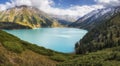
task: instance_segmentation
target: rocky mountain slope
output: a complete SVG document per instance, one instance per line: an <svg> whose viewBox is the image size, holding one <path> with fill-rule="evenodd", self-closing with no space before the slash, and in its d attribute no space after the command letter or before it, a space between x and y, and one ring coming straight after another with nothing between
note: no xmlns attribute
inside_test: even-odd
<svg viewBox="0 0 120 66"><path fill-rule="evenodd" d="M61 26L58 22L58 21L50 17L45 13L36 8L28 6L23 5L21 6L17 6L13 8L11 8L7 10L0 12L0 22L6 23L5 22L15 23L19 25L26 26L28 27L26 28L30 27L28 28L32 28L47 27L60 27Z"/></svg>
<svg viewBox="0 0 120 66"><path fill-rule="evenodd" d="M75 16L62 15L49 15L52 17L57 20L58 20L58 22L62 25L67 26L71 24L76 21L77 18L73 17Z"/></svg>
<svg viewBox="0 0 120 66"><path fill-rule="evenodd" d="M71 27L83 28L84 29L90 30L96 26L97 24L101 24L101 23L109 20L119 12L120 12L120 6L118 6L116 7L106 8L93 11L90 13L77 20L77 21L69 25Z"/></svg>

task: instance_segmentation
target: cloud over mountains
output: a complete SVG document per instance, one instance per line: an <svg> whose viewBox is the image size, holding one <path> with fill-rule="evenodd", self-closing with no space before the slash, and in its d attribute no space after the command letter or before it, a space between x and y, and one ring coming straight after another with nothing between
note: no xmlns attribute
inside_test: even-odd
<svg viewBox="0 0 120 66"><path fill-rule="evenodd" d="M52 0L11 0L11 2L7 2L4 4L0 4L0 9L2 10L6 10L4 9L10 8L16 6L25 5L32 6L38 8L43 11L50 14L59 15L63 15L74 16L75 18L84 16L86 14L92 11L93 10L99 9L110 6L118 6L120 3L120 1L118 0L93 0L97 3L95 4L87 6L89 5L81 5L83 6L75 5L70 7L66 9L59 8L53 7L55 4L56 3Z"/></svg>

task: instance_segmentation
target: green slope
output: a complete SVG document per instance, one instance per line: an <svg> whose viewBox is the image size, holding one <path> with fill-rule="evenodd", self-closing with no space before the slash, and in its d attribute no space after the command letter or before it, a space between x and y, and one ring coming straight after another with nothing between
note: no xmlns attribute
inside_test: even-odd
<svg viewBox="0 0 120 66"><path fill-rule="evenodd" d="M83 55L79 55L75 58L73 60L69 60L59 64L59 66L120 66L120 46L117 47L109 48L95 52L88 53Z"/></svg>
<svg viewBox="0 0 120 66"><path fill-rule="evenodd" d="M38 46L34 44L33 44L23 41L16 37L12 35L0 30L0 66L57 66L55 65L61 62L67 61L68 60L73 59L71 55L70 54L66 54L58 52L48 49L47 49L43 47Z"/></svg>

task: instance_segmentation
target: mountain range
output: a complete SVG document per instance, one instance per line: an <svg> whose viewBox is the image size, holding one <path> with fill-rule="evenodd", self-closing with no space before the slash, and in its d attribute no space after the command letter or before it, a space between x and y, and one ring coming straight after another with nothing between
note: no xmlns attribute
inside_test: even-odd
<svg viewBox="0 0 120 66"><path fill-rule="evenodd" d="M120 13L120 6L116 6L118 7L113 7L101 9L95 10L91 12L79 19L75 22L69 25L69 27L73 27L85 29L90 30L96 26L97 25L103 23L101 22L105 22L109 20L117 14L118 14L119 11Z"/></svg>

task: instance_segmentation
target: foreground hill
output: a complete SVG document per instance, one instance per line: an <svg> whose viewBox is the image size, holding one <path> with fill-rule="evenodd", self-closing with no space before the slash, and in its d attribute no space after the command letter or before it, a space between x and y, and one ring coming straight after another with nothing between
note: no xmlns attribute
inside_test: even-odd
<svg viewBox="0 0 120 66"><path fill-rule="evenodd" d="M60 53L49 49L43 48L45 47L40 47L34 44L33 44L23 41L16 37L12 35L0 30L0 66L56 66L56 63L57 65L60 61L61 62L72 59L72 56L68 54L66 54Z"/></svg>
<svg viewBox="0 0 120 66"><path fill-rule="evenodd" d="M0 22L5 23L2 27L3 29L6 25L10 25L9 24L4 22L14 23L18 25L24 26L24 27L28 28L32 28L47 27L60 27L61 26L58 22L57 20L53 19L50 17L45 13L36 8L28 6L23 5L21 6L17 6L13 8L11 8L7 10L0 12ZM17 27L13 28L15 29L16 28L17 30ZM11 29L11 26L10 27Z"/></svg>
<svg viewBox="0 0 120 66"><path fill-rule="evenodd" d="M69 60L59 64L59 66L120 66L120 46L116 46L118 47L109 48L105 49L95 52L88 53L83 55L77 55L73 60Z"/></svg>

